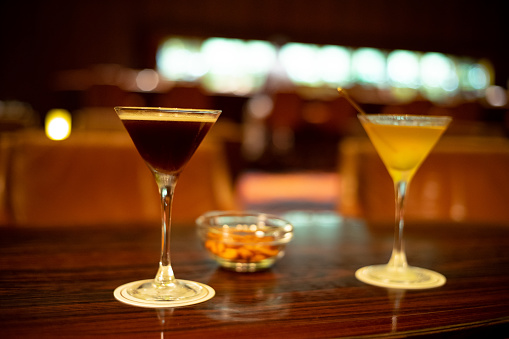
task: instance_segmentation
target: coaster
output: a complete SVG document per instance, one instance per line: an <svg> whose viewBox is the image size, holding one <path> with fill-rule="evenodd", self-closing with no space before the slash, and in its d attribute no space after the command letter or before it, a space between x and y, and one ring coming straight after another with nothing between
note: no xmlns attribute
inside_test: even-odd
<svg viewBox="0 0 509 339"><path fill-rule="evenodd" d="M372 275L370 271L374 268L369 266L358 269L355 274L356 278L361 281L368 284L380 287L400 289L427 289L434 288L442 286L446 283L446 278L442 274L426 269L413 267L408 268L414 272L414 273L419 274L426 276L426 278L421 281L417 281L410 283L390 281L385 281ZM385 266L384 264L379 266Z"/></svg>
<svg viewBox="0 0 509 339"><path fill-rule="evenodd" d="M135 298L127 293L127 290L137 285L152 281L152 279L146 279L148 280L137 281L125 284L116 288L114 292L115 298L119 301L133 306L149 308L166 308L179 307L197 304L211 299L215 294L214 289L209 286L202 283L179 279L180 282L183 282L196 288L201 288L201 292L196 295L196 296L182 300L168 301L140 300L142 299Z"/></svg>

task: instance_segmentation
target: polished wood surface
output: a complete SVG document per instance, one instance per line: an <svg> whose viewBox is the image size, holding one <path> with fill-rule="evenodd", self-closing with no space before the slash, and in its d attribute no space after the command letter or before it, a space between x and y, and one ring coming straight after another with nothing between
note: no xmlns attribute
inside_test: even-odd
<svg viewBox="0 0 509 339"><path fill-rule="evenodd" d="M159 227L141 227L134 225L122 227L14 228L0 228L0 338L56 337L147 338L301 338L376 337L391 338L425 335L460 338L478 337L495 338L509 336L509 225L493 226L453 224L443 225L407 225L407 253L410 264L437 270L448 278L446 285L435 289L415 291L391 290L370 286L356 280L353 272L363 265L387 262L392 245L392 226L369 226L359 221L334 219L329 215L309 215L304 218L296 213L295 236L284 258L271 269L263 272L242 274L219 269L203 250L192 225L177 225L173 227L172 258L177 278L200 281L215 288L216 296L207 302L188 307L159 310L134 307L115 301L112 290L123 283L155 276L159 254Z"/></svg>

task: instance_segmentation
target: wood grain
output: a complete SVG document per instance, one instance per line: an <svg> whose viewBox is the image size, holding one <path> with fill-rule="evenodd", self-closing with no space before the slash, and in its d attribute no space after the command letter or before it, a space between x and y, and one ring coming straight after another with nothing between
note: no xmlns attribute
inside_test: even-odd
<svg viewBox="0 0 509 339"><path fill-rule="evenodd" d="M160 310L133 307L115 301L112 290L126 282L154 277L159 257L159 229L133 224L122 228L103 226L83 228L0 228L0 338L58 337L187 338L233 337L238 338L304 338L373 337L393 338L424 335L459 338L480 336L494 338L509 336L509 226L457 225L407 225L407 256L410 264L439 271L448 278L446 285L436 289L417 291L390 290L370 286L356 280L353 272L364 265L387 262L392 244L392 227L385 225L366 225L358 221L344 220L331 224L311 223L296 226L295 237L289 246L285 257L271 269L263 272L242 274L220 269L204 252L192 225L177 225L173 226L172 259L177 278L200 281L214 287L217 295L208 302L188 307Z"/></svg>

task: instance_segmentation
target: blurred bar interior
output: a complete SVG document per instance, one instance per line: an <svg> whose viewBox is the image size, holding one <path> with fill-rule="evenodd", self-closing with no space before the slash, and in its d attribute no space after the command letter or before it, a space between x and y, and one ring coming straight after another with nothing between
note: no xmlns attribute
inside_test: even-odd
<svg viewBox="0 0 509 339"><path fill-rule="evenodd" d="M331 212L378 221L392 220L393 209L389 177L366 138L349 103L337 95L336 88L342 86L369 113L397 113L451 115L455 119L446 136L417 175L410 195L408 218L462 221L508 222L509 216L505 201L509 196L509 132L508 89L507 13L489 1L473 5L460 1L429 1L418 3L399 1L320 0L316 1L229 0L149 1L50 1L28 5L13 1L2 2L0 74L0 225L59 225L157 221L159 216L157 192L147 169L137 155L112 108L119 105L206 108L223 109L221 119L184 173L178 185L174 219L188 222L209 209L254 209L277 213L296 209Z"/></svg>

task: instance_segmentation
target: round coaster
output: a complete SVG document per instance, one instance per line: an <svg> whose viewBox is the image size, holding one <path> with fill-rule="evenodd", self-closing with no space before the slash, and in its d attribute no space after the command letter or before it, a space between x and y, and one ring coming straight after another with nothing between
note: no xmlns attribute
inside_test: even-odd
<svg viewBox="0 0 509 339"><path fill-rule="evenodd" d="M358 269L355 274L356 278L361 281L368 284L380 287L400 289L427 289L434 288L442 286L446 283L446 278L442 274L427 269L412 267L410 269L419 274L425 275L427 279L421 281L417 281L410 283L399 282L389 281L385 281L378 279L372 275L370 271L374 268L369 266Z"/></svg>
<svg viewBox="0 0 509 339"><path fill-rule="evenodd" d="M151 281L152 279L137 281L125 284L116 288L114 292L114 296L119 301L134 306L150 308L167 308L187 306L203 302L212 298L215 294L214 289L209 286L202 283L179 279L179 281L193 286L197 288L201 288L201 292L196 295L196 296L182 300L168 301L164 301L142 300L134 297L127 293L127 290L135 286Z"/></svg>

